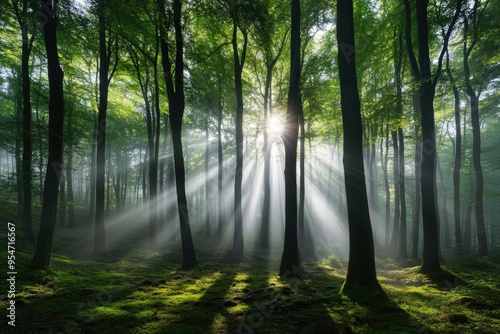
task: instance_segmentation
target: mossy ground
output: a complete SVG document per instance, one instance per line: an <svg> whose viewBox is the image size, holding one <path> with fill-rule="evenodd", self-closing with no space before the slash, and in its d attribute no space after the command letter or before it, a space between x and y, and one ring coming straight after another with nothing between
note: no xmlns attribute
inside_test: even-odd
<svg viewBox="0 0 500 334"><path fill-rule="evenodd" d="M92 230L80 225L73 229L57 229L52 260L52 270L33 271L29 267L35 248L21 240L21 226L17 225L18 237L16 244L16 330L8 326L4 315L0 332L35 333L272 333L500 333L500 269L498 251L487 259L479 259L471 255L458 258L446 255L445 274L429 276L418 273L418 262L400 262L387 258L377 258L378 278L386 294L377 293L355 300L339 293L346 273L346 260L333 256L316 260L310 258L302 263L307 279L283 281L278 277L280 250L269 253L256 251L247 254L243 262L235 264L227 260L224 247L214 247L214 238L194 235L199 267L186 271L180 270L180 253L178 240L156 250L147 248L147 229L124 242L118 228L108 230L110 257L98 261L91 258ZM6 222L16 218L8 213L1 218L0 239L6 240ZM5 310L8 302L7 296L1 292L0 308ZM6 259L6 249L1 248L0 258ZM78 208L79 220L83 221L84 211ZM7 291L3 278L2 291Z"/></svg>

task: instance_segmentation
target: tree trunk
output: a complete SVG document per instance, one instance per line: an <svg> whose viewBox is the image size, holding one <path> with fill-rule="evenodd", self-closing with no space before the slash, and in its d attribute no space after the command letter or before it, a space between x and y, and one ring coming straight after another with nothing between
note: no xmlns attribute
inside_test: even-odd
<svg viewBox="0 0 500 334"><path fill-rule="evenodd" d="M72 108L69 108L68 117L68 136L66 164L67 194L68 221L68 226L72 228L75 226L75 210L74 205L73 182L73 138Z"/></svg>
<svg viewBox="0 0 500 334"><path fill-rule="evenodd" d="M93 252L95 257L101 257L107 254L105 239L104 204L105 200L105 170L106 118L108 99L108 92L110 80L108 76L110 68L110 59L111 55L108 51L108 45L106 33L107 29L106 16L107 4L106 0L99 0L98 4L99 16L99 86L99 96L97 138L96 173L96 194L95 217L94 246Z"/></svg>
<svg viewBox="0 0 500 334"><path fill-rule="evenodd" d="M170 124L173 146L177 199L180 222L180 228L182 244L182 264L181 269L189 269L197 265L197 262L190 228L186 195L185 186L185 178L184 159L182 145L182 121L185 107L184 80L183 40L181 22L181 10L182 8L180 0L173 0L173 6L175 37L175 79L173 78L172 65L170 61L169 48L169 43L165 34L165 25L160 30L161 42L162 62L166 84L170 111ZM165 0L158 0L158 5L161 21L166 24Z"/></svg>
<svg viewBox="0 0 500 334"><path fill-rule="evenodd" d="M300 170L299 187L299 197L298 220L298 235L299 245L302 249L308 244L310 240L306 231L304 215L305 207L305 128L304 124L305 122L302 103L301 104L299 111L300 142L300 149L299 166Z"/></svg>
<svg viewBox="0 0 500 334"><path fill-rule="evenodd" d="M399 232L400 222L401 215L400 210L401 201L400 196L400 180L401 180L399 175L400 171L399 162L398 137L397 130L391 131L393 147L393 159L394 199L394 207L393 230L390 246L391 251L395 253L397 251L398 245Z"/></svg>
<svg viewBox="0 0 500 334"><path fill-rule="evenodd" d="M218 77L218 92L219 96L218 103L218 126L217 124L218 132L218 220L217 235L220 241L222 237L223 231L223 223L224 221L222 204L223 196L223 191L222 193L223 185L222 186L223 178L223 158L222 135L223 106L222 95L221 79L222 78Z"/></svg>
<svg viewBox="0 0 500 334"><path fill-rule="evenodd" d="M380 145L382 166L384 179L385 197L385 240L384 244L386 248L389 248L390 242L390 191L388 175L388 153L389 149L388 124L387 129L385 143L385 152L382 159L383 139Z"/></svg>
<svg viewBox="0 0 500 334"><path fill-rule="evenodd" d="M402 259L407 259L408 257L407 251L406 232L406 196L405 183L405 179L404 146L404 141L403 132L401 127L398 128L399 146L399 174L400 182L399 180L400 192L400 222L399 235L398 252L398 256Z"/></svg>
<svg viewBox="0 0 500 334"><path fill-rule="evenodd" d="M341 291L355 291L358 286L368 290L382 290L377 280L374 255L374 247L366 187L363 160L362 126L359 95L357 84L355 61L355 51L353 13L353 5L352 0L337 0L337 32L338 56L344 141L344 173L348 212L349 234L349 261L347 275Z"/></svg>
<svg viewBox="0 0 500 334"><path fill-rule="evenodd" d="M22 194L23 192L22 205L23 233L24 239L33 245L35 239L32 224L32 142L31 127L32 119L31 100L31 85L29 69L29 60L35 36L34 30L31 38L28 37L28 14L29 0L23 0L21 12L19 9L16 2L13 3L18 22L21 28L22 40L21 76L22 82L22 139L23 146L22 155L22 174L19 175L22 179Z"/></svg>
<svg viewBox="0 0 500 334"><path fill-rule="evenodd" d="M479 98L481 91L477 92L472 87L469 63L469 58L472 51L478 40L478 25L488 1L478 13L478 8L480 4L480 0L475 0L471 15L473 22L473 39L468 47L468 43L469 19L466 15L464 18L464 40L463 53L464 57L463 61L465 82L466 90L470 100L472 133L472 160L475 172L475 180L474 205L478 242L478 256L488 256L488 250L486 229L484 219L483 195L484 185L484 180L481 162L481 134L479 114Z"/></svg>
<svg viewBox="0 0 500 334"><path fill-rule="evenodd" d="M66 212L66 202L65 185L65 181L63 173L61 171L61 175L59 183L60 190L59 199L59 226L62 228L66 227L65 226Z"/></svg>
<svg viewBox="0 0 500 334"><path fill-rule="evenodd" d="M90 228L91 225L93 225L95 218L94 213L95 215L96 191L96 144L94 140L91 145L90 169L90 183L89 206L89 212L88 217L87 228ZM93 133L92 138L97 138L97 121L94 115L94 120Z"/></svg>
<svg viewBox="0 0 500 334"><path fill-rule="evenodd" d="M45 11L50 10L46 23L43 27L43 30L47 59L49 86L49 152L44 183L44 188L43 201L40 225L40 231L38 236L37 245L33 261L32 266L36 268L45 268L50 267L51 252L52 248L54 230L56 222L58 187L61 174L61 166L63 150L64 99L63 88L63 72L60 66L57 46L58 0L54 0L51 4L45 6L40 10Z"/></svg>
<svg viewBox="0 0 500 334"><path fill-rule="evenodd" d="M421 78L420 95L422 137L423 141L422 150L421 177L422 211L424 236L423 249L423 260L420 272L425 273L438 272L442 270L440 265L439 256L439 230L438 211L436 199L436 151L435 128L433 100L434 100L434 88L431 81L428 35L428 23L427 12L428 0L417 0L416 10L417 14L418 38L420 72Z"/></svg>
<svg viewBox="0 0 500 334"><path fill-rule="evenodd" d="M300 44L301 40L300 35L300 0L292 0L291 4L291 44L290 81L288 93L287 112L285 130L282 136L285 152L285 233L284 248L281 260L279 275L284 278L292 276L301 278L300 262L297 235L297 185L296 174L297 148L299 124L299 119L301 104L300 89L299 91L301 66L300 65Z"/></svg>
<svg viewBox="0 0 500 334"><path fill-rule="evenodd" d="M209 140L209 118L207 112L205 122L205 137L206 141L205 148L205 236L211 236L210 225L210 209L209 211L210 203L209 198L210 194L209 183L210 185L209 178L209 159L210 155Z"/></svg>
<svg viewBox="0 0 500 334"><path fill-rule="evenodd" d="M236 134L236 167L234 193L234 225L233 248L232 256L234 261L239 262L243 257L243 223L241 199L243 168L243 103L242 80L242 72L246 56L246 52L248 40L247 32L242 30L243 38L243 46L241 60L239 56L237 35L238 29L236 18L234 18L233 25L233 33L232 38L234 65L235 83L235 89L237 105L235 122Z"/></svg>
<svg viewBox="0 0 500 334"><path fill-rule="evenodd" d="M455 136L454 167L453 174L453 185L454 213L455 239L456 249L459 250L462 246L461 220L460 213L460 175L462 152L461 120L460 117L460 95L454 78L449 65L449 56L447 51L446 69L448 77L451 82L454 96L454 104Z"/></svg>

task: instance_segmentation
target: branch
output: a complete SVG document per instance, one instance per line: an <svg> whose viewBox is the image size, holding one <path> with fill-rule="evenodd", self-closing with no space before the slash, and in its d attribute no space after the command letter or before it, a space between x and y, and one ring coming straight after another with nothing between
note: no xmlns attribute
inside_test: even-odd
<svg viewBox="0 0 500 334"><path fill-rule="evenodd" d="M433 88L435 89L437 82L442 71L442 64L443 58L445 53L448 48L448 44L450 36L456 22L461 11L462 5L462 0L457 0L457 3L454 16L453 16L452 20L444 37L443 47L440 54L438 61L438 67L436 71L434 79L432 83Z"/></svg>

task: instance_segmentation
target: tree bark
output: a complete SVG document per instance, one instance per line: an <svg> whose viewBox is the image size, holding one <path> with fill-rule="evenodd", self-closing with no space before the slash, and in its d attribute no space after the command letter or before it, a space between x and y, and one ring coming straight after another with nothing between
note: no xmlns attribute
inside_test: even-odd
<svg viewBox="0 0 500 334"><path fill-rule="evenodd" d="M337 0L337 32L338 56L344 141L344 173L348 213L349 233L349 261L347 275L342 290L346 292L353 291L360 287L367 290L382 290L377 280L374 255L374 247L367 195L363 161L362 123L361 119L360 102L356 76L353 10L352 0Z"/></svg>
<svg viewBox="0 0 500 334"><path fill-rule="evenodd" d="M460 95L454 78L449 65L449 56L447 51L447 57L446 68L447 74L451 82L454 96L454 104L455 136L454 168L453 173L453 186L454 192L453 199L454 197L455 242L458 251L462 246L461 220L460 211L461 207L460 200L460 171L462 163L462 139L461 130L460 107Z"/></svg>
<svg viewBox="0 0 500 334"><path fill-rule="evenodd" d="M399 233L398 254L399 258L404 259L408 259L407 249L406 234L406 215L406 201L405 178L404 148L404 139L403 132L401 127L398 128L399 148L399 174L400 182L399 180L400 192L400 222Z"/></svg>
<svg viewBox="0 0 500 334"><path fill-rule="evenodd" d="M440 265L439 256L439 230L438 211L436 199L436 151L435 128L433 100L434 100L434 88L431 81L431 77L428 36L428 21L427 14L428 0L417 0L416 10L417 15L419 57L420 73L421 77L420 92L421 120L423 145L422 146L421 180L422 210L424 238L423 247L423 260L420 272L425 273L438 272L442 270Z"/></svg>
<svg viewBox="0 0 500 334"><path fill-rule="evenodd" d="M247 32L240 29L243 36L243 46L241 60L239 56L237 34L239 29L237 23L236 18L233 18L233 31L232 40L234 64L235 84L236 101L237 101L235 122L236 134L236 167L234 193L234 225L233 248L232 257L234 261L239 262L243 257L243 221L241 199L243 168L243 102L242 79L242 72L245 61L248 39Z"/></svg>
<svg viewBox="0 0 500 334"><path fill-rule="evenodd" d="M45 12L49 11L46 24L43 27L43 33L47 57L47 61L49 85L49 152L45 175L43 201L40 226L36 249L32 264L33 268L45 268L50 267L51 261L51 254L54 230L56 222L58 190L58 185L61 174L61 166L63 150L64 99L63 88L63 72L60 66L59 61L57 42L57 36L58 12L59 0L54 0L51 4L45 5L41 10Z"/></svg>
<svg viewBox="0 0 500 334"><path fill-rule="evenodd" d="M219 96L218 101L218 121L217 125L218 137L218 220L217 235L220 241L223 234L223 224L224 220L222 203L223 197L223 191L222 193L223 185L222 186L223 178L223 157L222 134L223 106L222 93L222 86L221 79L222 78L218 77L218 92Z"/></svg>
<svg viewBox="0 0 500 334"><path fill-rule="evenodd" d="M22 159L21 167L22 173L18 175L22 180L22 207L23 235L24 239L33 245L35 240L32 223L32 144L31 125L32 121L31 98L31 85L29 69L29 61L35 36L36 36L34 29L31 38L28 35L28 14L29 0L23 0L21 10L17 2L13 1L14 10L21 30L22 44L21 69L22 89Z"/></svg>
<svg viewBox="0 0 500 334"><path fill-rule="evenodd" d="M464 17L464 31L465 35L464 48L464 59L463 59L466 90L470 100L472 133L472 161L474 166L475 174L474 208L476 221L478 244L478 256L488 256L488 250L486 230L484 219L483 195L484 185L484 180L481 162L481 134L479 114L479 100L480 92L477 92L473 89L470 78L469 58L478 38L477 33L479 19L476 19L474 30L474 36L470 46L467 45L467 35L469 27L468 18ZM477 10L480 1L476 0L474 3L473 16L478 15ZM480 11L479 15L483 14Z"/></svg>
<svg viewBox="0 0 500 334"><path fill-rule="evenodd" d="M291 5L291 44L290 81L288 93L287 112L285 130L282 136L285 152L285 233L284 248L281 260L279 273L281 277L285 278L290 276L301 277L300 261L297 236L297 185L296 174L297 148L301 100L299 88L301 67L300 64L300 17L301 13L299 0L292 0Z"/></svg>
<svg viewBox="0 0 500 334"><path fill-rule="evenodd" d="M160 12L160 19L163 24L160 29L162 61L167 90L170 112L170 125L172 137L177 198L182 245L182 264L181 269L189 269L197 265L195 251L192 239L188 213L185 185L185 175L184 160L182 144L182 122L185 106L184 83L183 38L182 34L181 17L182 4L180 0L173 0L174 27L175 31L175 74L173 74L169 51L169 44L166 34L166 25L165 0L158 0L158 8Z"/></svg>

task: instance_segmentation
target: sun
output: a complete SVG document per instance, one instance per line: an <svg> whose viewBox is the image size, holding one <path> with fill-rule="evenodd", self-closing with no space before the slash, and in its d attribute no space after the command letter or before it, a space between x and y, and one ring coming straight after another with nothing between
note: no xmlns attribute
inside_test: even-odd
<svg viewBox="0 0 500 334"><path fill-rule="evenodd" d="M269 117L267 121L267 127L268 131L271 136L277 136L277 137L281 136L284 130L284 123L282 119L278 116L276 115L272 115L274 116Z"/></svg>

